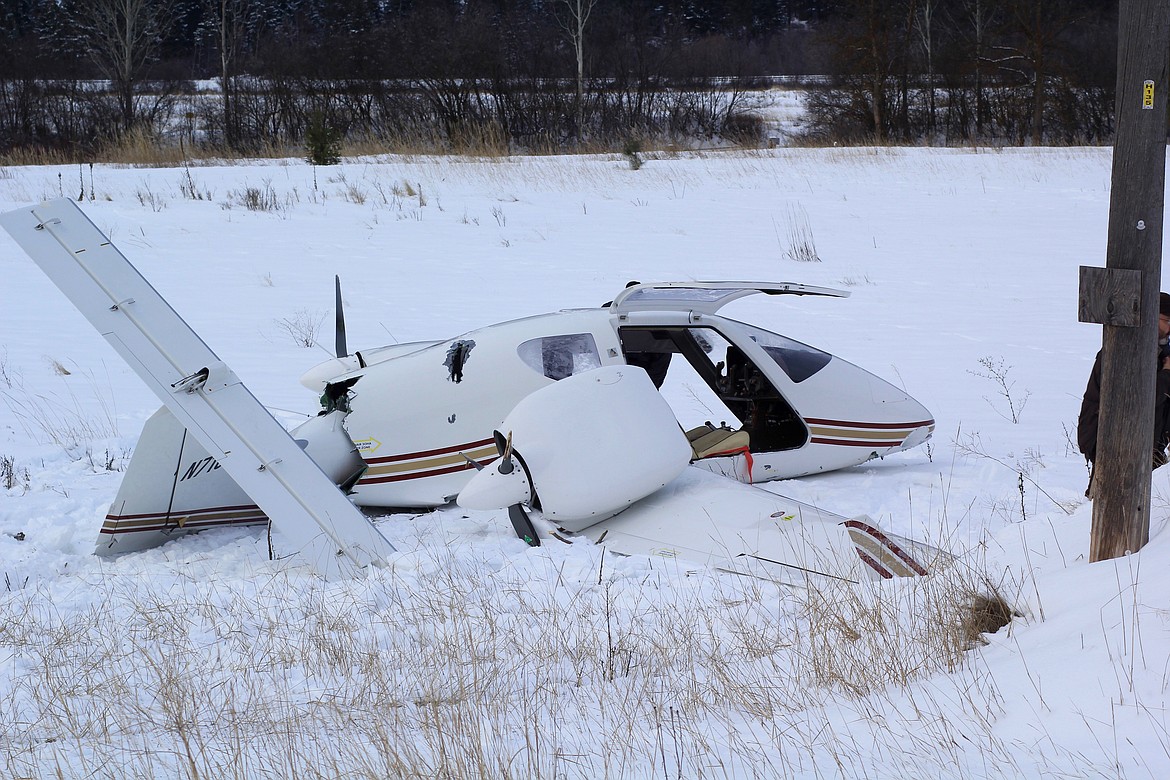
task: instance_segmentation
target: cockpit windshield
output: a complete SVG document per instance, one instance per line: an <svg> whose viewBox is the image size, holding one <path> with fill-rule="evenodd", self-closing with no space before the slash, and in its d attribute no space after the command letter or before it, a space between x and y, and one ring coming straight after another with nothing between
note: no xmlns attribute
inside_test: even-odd
<svg viewBox="0 0 1170 780"><path fill-rule="evenodd" d="M754 342L758 343L775 363L797 384L816 374L832 360L832 355L784 336L742 323L738 323Z"/></svg>

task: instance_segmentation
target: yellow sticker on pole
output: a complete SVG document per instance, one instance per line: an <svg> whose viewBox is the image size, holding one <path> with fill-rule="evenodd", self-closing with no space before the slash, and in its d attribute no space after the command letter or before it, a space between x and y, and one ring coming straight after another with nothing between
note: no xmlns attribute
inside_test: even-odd
<svg viewBox="0 0 1170 780"><path fill-rule="evenodd" d="M1154 80L1145 80L1143 86L1143 109L1153 109L1154 105Z"/></svg>

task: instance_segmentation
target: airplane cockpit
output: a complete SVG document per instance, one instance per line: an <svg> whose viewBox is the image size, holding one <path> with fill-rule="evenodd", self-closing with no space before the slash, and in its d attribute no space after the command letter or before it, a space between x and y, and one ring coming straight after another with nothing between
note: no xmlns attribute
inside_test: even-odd
<svg viewBox="0 0 1170 780"><path fill-rule="evenodd" d="M808 441L809 433L803 421L770 379L741 349L713 327L675 326L629 326L620 328L619 335L626 362L644 369L674 408L698 459L736 451L767 452L800 448ZM671 360L677 354L682 360Z"/></svg>

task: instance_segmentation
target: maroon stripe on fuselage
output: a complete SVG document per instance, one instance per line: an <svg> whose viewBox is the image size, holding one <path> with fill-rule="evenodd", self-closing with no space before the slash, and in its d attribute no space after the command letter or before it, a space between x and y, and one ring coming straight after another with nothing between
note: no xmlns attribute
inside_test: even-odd
<svg viewBox="0 0 1170 780"><path fill-rule="evenodd" d="M153 525L122 528L109 528L104 526L100 529L99 534L114 535L150 532L173 531L194 531L223 526L254 525L268 522L268 517L257 507L242 507L243 510L253 509L256 513L224 518L199 518L194 515L221 512L232 508L224 508L188 513L175 512L170 516L154 514L113 516L108 514L105 520L117 522L133 518L144 519L157 517L159 522ZM180 517L188 518L181 527L175 520Z"/></svg>
<svg viewBox="0 0 1170 780"><path fill-rule="evenodd" d="M821 437L811 437L811 443L818 444L882 448L901 445L903 440L878 441L872 440L848 440L828 439Z"/></svg>
<svg viewBox="0 0 1170 780"><path fill-rule="evenodd" d="M411 480L444 475L476 468L476 462L480 466L487 465L496 459L492 457L484 461L468 462L445 468L425 471L364 478L357 483L358 487L369 485Z"/></svg>
<svg viewBox="0 0 1170 780"><path fill-rule="evenodd" d="M366 459L367 464L382 464L409 460L446 454L479 448L492 444L495 439L489 438L473 442L435 449L375 458Z"/></svg>
<svg viewBox="0 0 1170 780"><path fill-rule="evenodd" d="M169 516L179 516L188 517L225 512L259 511L259 507L254 504L248 505L229 506L187 510L173 510L168 513L162 513L156 512L139 514L121 515L107 514L105 519L117 521L157 518L165 518Z"/></svg>
<svg viewBox="0 0 1170 780"><path fill-rule="evenodd" d="M911 429L936 425L933 419L924 421L897 423L881 423L837 420L817 418L804 418L807 423L811 424L882 430L889 429Z"/></svg>

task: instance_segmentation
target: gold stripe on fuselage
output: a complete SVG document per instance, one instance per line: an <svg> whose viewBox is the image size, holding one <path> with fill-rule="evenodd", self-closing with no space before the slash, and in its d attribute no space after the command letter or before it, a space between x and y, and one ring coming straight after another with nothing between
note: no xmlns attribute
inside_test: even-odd
<svg viewBox="0 0 1170 780"><path fill-rule="evenodd" d="M465 456L473 460L480 460L491 457L497 454L495 445L461 453L457 452L452 454L436 457L383 464L371 465L363 478L416 471L429 470L466 463Z"/></svg>

